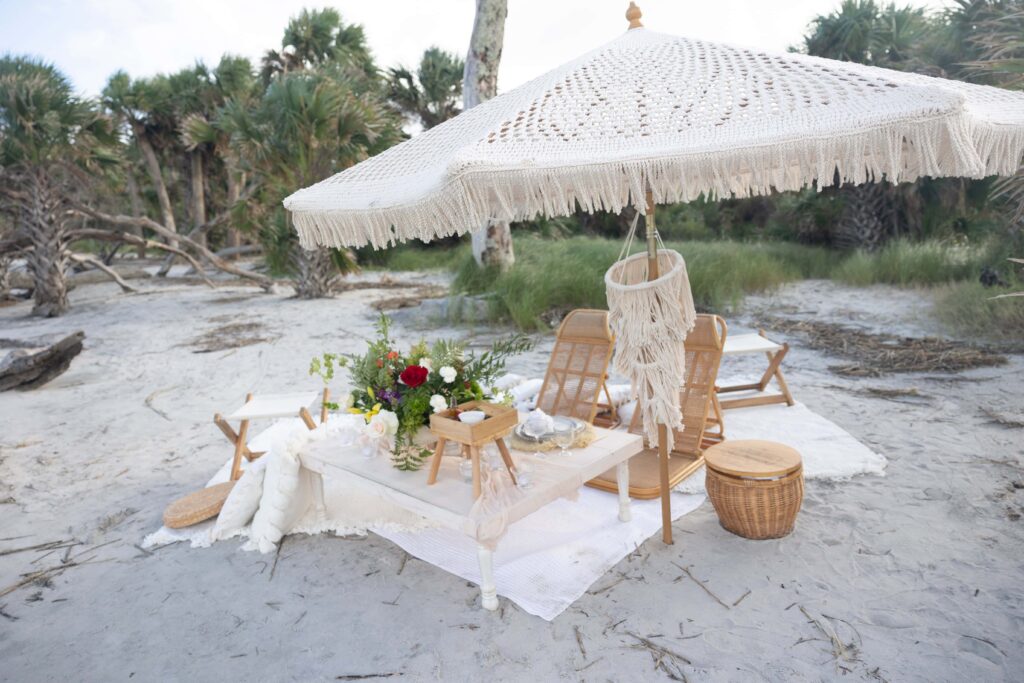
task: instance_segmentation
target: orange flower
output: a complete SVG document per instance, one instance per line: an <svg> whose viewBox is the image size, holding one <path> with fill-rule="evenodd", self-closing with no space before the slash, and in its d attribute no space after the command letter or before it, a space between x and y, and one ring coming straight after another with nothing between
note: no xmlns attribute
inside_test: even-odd
<svg viewBox="0 0 1024 683"><path fill-rule="evenodd" d="M381 359L377 359L376 363L378 368L382 368L383 366L383 360Z"/></svg>
<svg viewBox="0 0 1024 683"><path fill-rule="evenodd" d="M387 354L387 359L390 360L394 360L398 358L400 354L396 351L392 351Z"/></svg>

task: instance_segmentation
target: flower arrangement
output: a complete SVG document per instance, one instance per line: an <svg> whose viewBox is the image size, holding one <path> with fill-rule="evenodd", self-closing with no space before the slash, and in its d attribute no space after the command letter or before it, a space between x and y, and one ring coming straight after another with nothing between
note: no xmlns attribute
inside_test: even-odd
<svg viewBox="0 0 1024 683"><path fill-rule="evenodd" d="M376 325L376 337L363 355L326 353L312 359L309 374L320 376L325 383L331 382L338 368L347 368L353 389L343 404L327 404L330 409L343 409L362 416L366 422L364 434L377 443L389 447L395 467L407 471L419 469L430 454L429 450L416 445L413 440L420 428L429 424L429 416L460 403L476 399L509 404L512 398L493 387L493 383L504 370L508 357L532 349L532 343L525 335L518 334L495 342L490 349L479 355L466 352L464 343L450 340L439 340L430 345L421 340L403 354L397 350L391 335L391 320L382 314Z"/></svg>

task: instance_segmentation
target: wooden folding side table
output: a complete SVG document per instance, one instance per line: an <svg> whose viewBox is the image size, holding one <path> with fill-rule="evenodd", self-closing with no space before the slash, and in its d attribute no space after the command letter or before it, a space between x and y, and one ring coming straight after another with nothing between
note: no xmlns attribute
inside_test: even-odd
<svg viewBox="0 0 1024 683"><path fill-rule="evenodd" d="M302 392L300 393L270 394L255 396L251 393L247 394L245 404L231 414L225 417L218 413L214 417L214 421L234 447L234 456L232 464L230 480L235 482L241 475L241 458L251 461L261 456L264 452L252 452L247 445L248 431L251 420L299 417L311 431L317 426L309 411L321 396L318 392ZM322 395L321 422L326 421L329 390L325 389ZM236 433L228 421L239 421L239 429Z"/></svg>

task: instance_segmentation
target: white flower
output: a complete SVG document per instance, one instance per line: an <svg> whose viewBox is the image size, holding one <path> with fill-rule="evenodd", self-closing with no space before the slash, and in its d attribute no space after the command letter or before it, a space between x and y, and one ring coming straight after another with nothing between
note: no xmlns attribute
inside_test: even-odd
<svg viewBox="0 0 1024 683"><path fill-rule="evenodd" d="M396 413L386 410L382 410L374 415L366 426L366 433L371 436L376 437L393 436L397 433L398 425L398 419Z"/></svg>
<svg viewBox="0 0 1024 683"><path fill-rule="evenodd" d="M348 393L344 396L343 400L338 403L340 411L346 412L353 407L354 403L354 396L352 393Z"/></svg>
<svg viewBox="0 0 1024 683"><path fill-rule="evenodd" d="M440 413L447 409L448 405L447 401L441 394L435 394L431 396L429 403L434 413Z"/></svg>
<svg viewBox="0 0 1024 683"><path fill-rule="evenodd" d="M433 370L431 361L429 357L422 357L419 362L419 366L425 368L429 371Z"/></svg>
<svg viewBox="0 0 1024 683"><path fill-rule="evenodd" d="M504 405L511 405L512 401L511 395L503 391L497 390L492 392L491 397L492 402Z"/></svg>
<svg viewBox="0 0 1024 683"><path fill-rule="evenodd" d="M449 366L444 366L438 371L445 383L452 383L456 380L457 372L453 367Z"/></svg>

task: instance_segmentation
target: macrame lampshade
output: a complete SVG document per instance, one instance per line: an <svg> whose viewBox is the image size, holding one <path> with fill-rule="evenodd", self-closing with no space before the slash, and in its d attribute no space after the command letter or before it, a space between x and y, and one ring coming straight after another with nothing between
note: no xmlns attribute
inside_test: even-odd
<svg viewBox="0 0 1024 683"><path fill-rule="evenodd" d="M645 434L649 443L658 444L658 424L666 426L667 449L671 450L674 445L673 430L682 429L682 417L679 404L679 394L685 368L685 338L694 325L696 314L684 259L678 252L661 248L658 252L659 278L648 281L648 257L646 253L639 253L617 262L605 274L605 284L610 313L609 324L616 336L615 369L629 377L637 393Z"/></svg>

